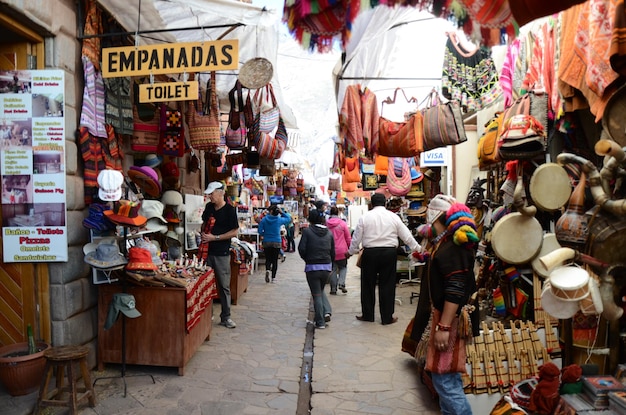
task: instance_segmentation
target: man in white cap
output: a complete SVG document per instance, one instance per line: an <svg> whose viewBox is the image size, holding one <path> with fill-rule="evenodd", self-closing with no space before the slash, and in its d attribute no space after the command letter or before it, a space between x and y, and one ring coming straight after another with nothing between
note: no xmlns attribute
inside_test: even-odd
<svg viewBox="0 0 626 415"><path fill-rule="evenodd" d="M221 307L220 324L228 328L235 328L237 324L231 319L230 308L231 303L230 280L231 273L230 262L230 240L238 235L239 225L235 208L225 201L225 187L223 183L216 181L209 183L204 193L208 196L209 200L203 212L202 219L201 243L199 247L199 256L207 261L214 271L216 278Z"/></svg>
<svg viewBox="0 0 626 415"><path fill-rule="evenodd" d="M355 317L361 321L373 322L375 311L375 292L378 281L379 308L383 325L396 323L398 318L393 316L395 307L396 273L398 239L402 240L414 252L422 249L398 215L386 209L386 199L383 194L377 193L371 196L372 209L360 218L354 231L348 253L353 255L359 252L361 245L363 249L361 260L361 299L362 315Z"/></svg>

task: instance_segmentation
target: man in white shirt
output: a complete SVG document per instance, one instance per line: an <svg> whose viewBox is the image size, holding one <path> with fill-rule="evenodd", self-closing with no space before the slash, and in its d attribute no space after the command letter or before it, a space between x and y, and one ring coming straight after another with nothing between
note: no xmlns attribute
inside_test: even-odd
<svg viewBox="0 0 626 415"><path fill-rule="evenodd" d="M395 304L396 278L396 270L398 238L404 242L413 251L420 251L421 247L399 216L385 208L386 200L385 195L376 193L371 198L372 209L360 218L354 232L348 254L353 255L359 252L361 245L363 249L361 260L361 297L362 315L355 317L361 321L374 322L375 292L377 281L379 289L379 308L383 325L397 323L397 318L393 316Z"/></svg>

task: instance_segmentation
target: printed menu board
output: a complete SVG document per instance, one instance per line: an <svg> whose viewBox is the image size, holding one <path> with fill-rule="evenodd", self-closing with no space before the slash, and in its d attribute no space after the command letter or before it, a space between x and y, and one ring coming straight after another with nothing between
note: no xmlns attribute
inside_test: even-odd
<svg viewBox="0 0 626 415"><path fill-rule="evenodd" d="M15 262L63 262L68 260L67 233L65 160L64 73L60 70L20 70L0 72L0 161L3 259L4 263Z"/></svg>

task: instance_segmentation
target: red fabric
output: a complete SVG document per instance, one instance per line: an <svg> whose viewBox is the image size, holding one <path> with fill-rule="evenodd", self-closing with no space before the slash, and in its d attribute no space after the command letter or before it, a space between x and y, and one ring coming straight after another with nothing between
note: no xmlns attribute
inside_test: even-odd
<svg viewBox="0 0 626 415"><path fill-rule="evenodd" d="M211 269L195 280L187 285L186 304L186 329L189 333L199 321L204 311L210 304L212 299L218 298L218 294L213 270Z"/></svg>
<svg viewBox="0 0 626 415"><path fill-rule="evenodd" d="M548 362L539 368L539 381L535 389L531 392L529 410L534 413L544 415L549 415L554 414L556 408L560 400L559 390L560 382L559 380L560 372L559 368L552 362Z"/></svg>
<svg viewBox="0 0 626 415"><path fill-rule="evenodd" d="M205 260L205 263L208 258L209 244L204 242L201 242L198 247L198 258ZM211 233L213 227L215 223L215 217L210 217L203 225L201 232L207 234Z"/></svg>

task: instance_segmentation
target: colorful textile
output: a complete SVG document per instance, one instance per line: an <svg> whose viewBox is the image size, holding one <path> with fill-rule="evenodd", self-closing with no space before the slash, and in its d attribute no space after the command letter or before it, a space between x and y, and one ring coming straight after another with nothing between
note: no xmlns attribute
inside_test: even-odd
<svg viewBox="0 0 626 415"><path fill-rule="evenodd" d="M379 115L376 95L366 87L361 92L361 84L356 84L346 87L344 99L339 115L340 129L339 135L343 142L347 157L353 157L359 155L370 157L378 152L379 134Z"/></svg>
<svg viewBox="0 0 626 415"><path fill-rule="evenodd" d="M83 126L79 127L79 147L84 163L84 193L85 203L89 205L98 197L98 188L97 177L101 170L110 169L122 171L122 161L123 157L122 148L118 140L118 136L110 125L106 125L105 129L106 133L106 140L95 136L90 133L87 127Z"/></svg>
<svg viewBox="0 0 626 415"><path fill-rule="evenodd" d="M501 89L498 79L498 74L493 59L489 50L485 48L479 48L473 52L469 52L453 42L450 36L446 43L444 55L442 79L442 93L447 99L457 101L464 112L476 111L491 105L501 94Z"/></svg>
<svg viewBox="0 0 626 415"><path fill-rule="evenodd" d="M610 47L612 35L613 23L617 0L591 0L570 8L561 13L562 22L561 53L558 70L558 78L567 85L559 85L562 95L571 101L576 92L568 90L568 86L577 90L584 96L589 104L590 110L595 116L597 123L601 120L604 109L614 89L613 82L618 78L618 74L612 70L609 60L610 56Z"/></svg>
<svg viewBox="0 0 626 415"><path fill-rule="evenodd" d="M624 0L618 0L615 7L614 22L609 53L611 65L614 71L622 75L626 75L626 10L624 4Z"/></svg>
<svg viewBox="0 0 626 415"><path fill-rule="evenodd" d="M107 136L105 125L105 88L103 79L101 73L96 71L95 67L88 57L84 56L82 58L84 73L84 81L83 102L80 119L80 125L87 127L92 135L103 138Z"/></svg>
<svg viewBox="0 0 626 415"><path fill-rule="evenodd" d="M204 274L188 284L186 288L186 328L187 332L191 331L199 321L202 315L211 302L212 299L218 298L216 282L214 275L214 271L211 269Z"/></svg>
<svg viewBox="0 0 626 415"><path fill-rule="evenodd" d="M500 75L500 83L503 94L505 108L509 106L513 103L513 86L516 61L520 52L520 45L521 41L520 38L513 40L507 49Z"/></svg>

